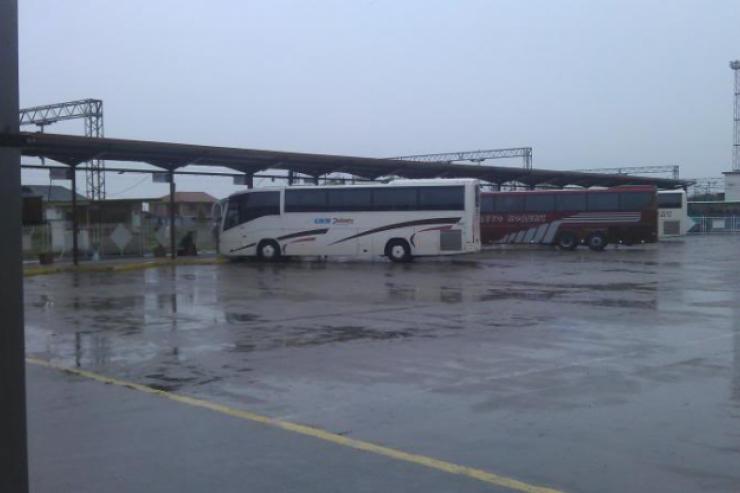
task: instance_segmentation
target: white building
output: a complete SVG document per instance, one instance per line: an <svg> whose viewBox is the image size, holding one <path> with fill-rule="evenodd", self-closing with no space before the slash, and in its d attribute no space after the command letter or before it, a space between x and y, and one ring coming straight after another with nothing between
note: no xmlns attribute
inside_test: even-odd
<svg viewBox="0 0 740 493"><path fill-rule="evenodd" d="M729 172L724 172L725 180L725 202L740 202L740 171L731 171Z"/></svg>

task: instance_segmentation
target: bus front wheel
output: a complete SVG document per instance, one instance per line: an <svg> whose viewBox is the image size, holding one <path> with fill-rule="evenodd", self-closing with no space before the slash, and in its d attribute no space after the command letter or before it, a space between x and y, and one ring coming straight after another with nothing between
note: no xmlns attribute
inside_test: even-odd
<svg viewBox="0 0 740 493"><path fill-rule="evenodd" d="M271 261L278 260L281 254L279 245L276 241L272 240L263 240L258 246L257 250L257 254L259 258L264 260Z"/></svg>
<svg viewBox="0 0 740 493"><path fill-rule="evenodd" d="M606 237L603 233L598 233L598 232L590 235L587 240L587 244L590 249L594 251L601 251L605 248L608 243Z"/></svg>
<svg viewBox="0 0 740 493"><path fill-rule="evenodd" d="M565 250L571 251L575 249L578 245L578 240L576 236L572 233L568 232L563 232L558 236L557 241L557 245L560 249Z"/></svg>
<svg viewBox="0 0 740 493"><path fill-rule="evenodd" d="M409 262L411 259L411 253L409 244L405 240L399 239L395 239L388 242L385 251L387 257L394 262Z"/></svg>

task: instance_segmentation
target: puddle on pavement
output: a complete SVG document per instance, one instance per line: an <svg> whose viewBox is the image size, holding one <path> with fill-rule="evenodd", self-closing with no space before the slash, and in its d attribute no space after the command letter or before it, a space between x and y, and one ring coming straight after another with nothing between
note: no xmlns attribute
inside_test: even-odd
<svg viewBox="0 0 740 493"><path fill-rule="evenodd" d="M261 320L261 316L251 313L227 312L225 314L225 321L230 324L237 323L252 322L256 321Z"/></svg>
<svg viewBox="0 0 740 493"><path fill-rule="evenodd" d="M291 327L286 331L282 330L275 330L275 336L261 331L248 332L237 336L242 338L234 343L231 350L235 352L242 352L265 351L280 348L289 348L306 347L363 340L377 341L408 338L418 335L419 330L415 329L394 330L381 330L360 326L333 326L325 325L311 328Z"/></svg>
<svg viewBox="0 0 740 493"><path fill-rule="evenodd" d="M557 296L566 292L565 290L559 291L514 290L508 289L488 289L486 293L478 297L478 301L514 300L543 301L549 300L556 296Z"/></svg>

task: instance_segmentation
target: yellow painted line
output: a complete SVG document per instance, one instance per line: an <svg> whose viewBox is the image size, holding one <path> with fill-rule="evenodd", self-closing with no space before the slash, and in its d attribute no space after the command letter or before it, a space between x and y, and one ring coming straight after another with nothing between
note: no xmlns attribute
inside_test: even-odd
<svg viewBox="0 0 740 493"><path fill-rule="evenodd" d="M84 370L62 366L45 360L28 357L27 363L45 367L109 384L123 387L158 396L191 406L206 409L226 415L289 431L339 445L422 466L451 474L463 476L503 488L526 493L563 493L559 490L530 484L483 470L451 463L426 456L407 452L364 441L343 436L313 427L273 418L201 399L156 389L148 386L110 377Z"/></svg>
<svg viewBox="0 0 740 493"><path fill-rule="evenodd" d="M28 277L68 272L125 272L162 267L182 265L212 265L224 263L227 259L220 257L210 257L208 258L180 258L173 260L168 259L114 264L102 263L85 263L76 267L72 265L48 266L39 266L29 267L24 269L24 276Z"/></svg>

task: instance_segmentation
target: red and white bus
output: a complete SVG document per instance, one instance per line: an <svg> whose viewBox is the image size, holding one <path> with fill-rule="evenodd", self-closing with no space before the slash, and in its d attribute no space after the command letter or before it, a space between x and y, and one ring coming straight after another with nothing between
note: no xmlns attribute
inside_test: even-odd
<svg viewBox="0 0 740 493"><path fill-rule="evenodd" d="M546 190L503 192L487 192L481 194L481 237L483 245L515 243L556 245L565 250L572 250L582 243L593 250L603 250L609 243L628 245L642 243L653 243L657 241L657 211L656 188L649 186L625 186L606 189Z"/></svg>

